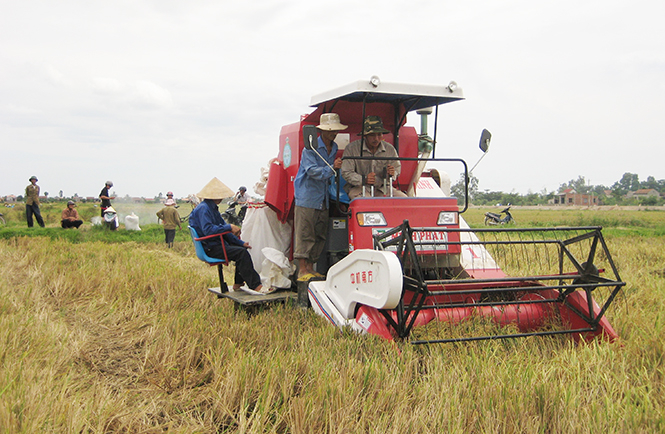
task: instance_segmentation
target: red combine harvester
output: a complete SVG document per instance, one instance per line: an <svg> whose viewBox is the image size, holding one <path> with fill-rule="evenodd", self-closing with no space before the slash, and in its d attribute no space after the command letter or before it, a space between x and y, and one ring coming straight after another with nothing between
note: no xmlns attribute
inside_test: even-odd
<svg viewBox="0 0 665 434"><path fill-rule="evenodd" d="M432 86L383 83L375 76L369 81L360 81L314 97L311 104L315 109L298 122L281 128L279 157L270 167L265 201L283 223L293 219L294 195L293 185L303 148L316 140L316 126L322 113L336 112L349 128L336 137L342 157L343 147L361 134L364 117L379 115L390 132L383 137L398 150L402 171L391 187L407 193L407 197L372 197L368 195L347 201L339 175L331 189L330 222L326 247L317 265L317 271L326 275L326 281L311 281L299 288L300 301L306 295L313 309L336 326L379 335L387 339L402 339L417 344L543 335L570 334L576 339L590 340L599 335L613 342L618 336L604 315L623 285L599 227L515 228L469 228L461 214L467 210L468 185L462 207L445 184L438 181L426 167L438 164L457 165L467 181L469 177L466 163L460 159L435 157L440 106L465 99L454 81L447 86ZM421 132L405 124L410 111L421 115ZM487 152L491 135L484 129L480 144L481 150ZM435 112L433 139L428 136L428 115Z"/></svg>

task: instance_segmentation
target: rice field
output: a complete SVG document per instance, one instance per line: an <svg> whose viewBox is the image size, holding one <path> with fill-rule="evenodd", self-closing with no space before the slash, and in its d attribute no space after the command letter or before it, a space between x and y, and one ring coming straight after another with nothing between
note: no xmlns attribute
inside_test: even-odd
<svg viewBox="0 0 665 434"><path fill-rule="evenodd" d="M142 225L142 233L114 234L89 228L67 237L56 225L30 231L11 222L0 233L0 432L7 433L435 433L512 433L665 432L665 211L534 210L514 208L518 226L538 227L600 225L622 279L628 283L607 314L621 341L613 344L598 342L577 345L563 337L489 341L475 343L416 346L338 330L310 311L291 305L277 305L249 312L210 295L206 288L217 285L217 272L196 259L186 234L179 232L174 249L165 249L160 227L151 222ZM472 209L465 215L472 227L481 227L484 209Z"/></svg>

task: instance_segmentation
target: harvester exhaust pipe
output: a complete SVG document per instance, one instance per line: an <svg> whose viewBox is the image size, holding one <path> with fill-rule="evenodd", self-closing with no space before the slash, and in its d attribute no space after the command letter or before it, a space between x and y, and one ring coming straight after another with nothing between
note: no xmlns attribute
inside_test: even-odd
<svg viewBox="0 0 665 434"><path fill-rule="evenodd" d="M421 125L420 130L420 134L423 135L427 135L428 133L428 117L433 111L431 107L427 107L429 108L424 108L416 111L417 114L420 115Z"/></svg>
<svg viewBox="0 0 665 434"><path fill-rule="evenodd" d="M433 111L432 107L428 107L415 111L420 117L421 122L419 138L418 139L418 147L419 157L425 159L429 158L433 151L434 141L428 134L428 117ZM407 196L415 196L415 185L423 172L427 163L426 161L420 161L408 187L407 192Z"/></svg>

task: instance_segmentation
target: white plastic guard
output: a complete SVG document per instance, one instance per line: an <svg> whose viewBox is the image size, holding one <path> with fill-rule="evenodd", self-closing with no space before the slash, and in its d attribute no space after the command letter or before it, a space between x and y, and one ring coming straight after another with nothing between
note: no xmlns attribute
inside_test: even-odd
<svg viewBox="0 0 665 434"><path fill-rule="evenodd" d="M364 249L359 249L350 254L329 269L325 285L324 293L343 317L347 319L353 318L356 304L359 303L379 309L392 309L397 306L401 297L403 280L401 264L394 253Z"/></svg>

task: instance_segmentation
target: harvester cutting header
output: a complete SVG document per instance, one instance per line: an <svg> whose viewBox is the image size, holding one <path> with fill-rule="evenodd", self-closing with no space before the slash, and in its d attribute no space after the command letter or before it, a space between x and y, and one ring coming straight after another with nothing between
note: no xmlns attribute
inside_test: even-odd
<svg viewBox="0 0 665 434"><path fill-rule="evenodd" d="M438 119L446 104L465 99L456 82L441 86L383 83L375 76L312 97L313 111L281 129L278 156L269 170L265 201L283 223L294 220L294 185L304 149L317 148L317 127L325 114L336 114L343 125L335 139L342 164L328 190L328 226L325 246L315 265L314 275L324 275L326 280L314 279L299 284L299 298L336 326L417 343L443 342L539 335L567 334L589 340L600 335L612 341L618 337L604 315L623 285L598 226L541 229L487 228L471 230L462 217L468 206L468 187L462 206L450 193L449 175L431 170L434 163L456 164L468 181L468 165L459 158L436 158ZM393 158L364 151L363 140L376 131L397 151ZM468 336L458 332L477 322L489 324L490 332ZM406 124L408 114L414 112L421 116L420 132ZM364 166L373 172L355 177L347 176L350 169ZM491 135L486 130L482 131L480 149L487 153ZM429 135L428 116L434 114L433 136Z"/></svg>

